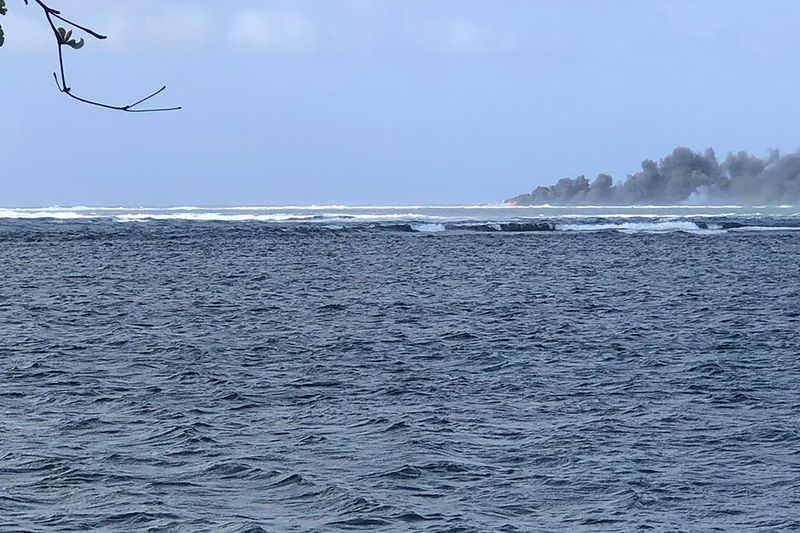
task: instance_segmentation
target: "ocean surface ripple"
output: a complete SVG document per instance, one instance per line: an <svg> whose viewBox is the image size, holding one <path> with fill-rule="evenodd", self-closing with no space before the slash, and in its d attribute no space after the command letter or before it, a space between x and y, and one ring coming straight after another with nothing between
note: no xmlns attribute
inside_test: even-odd
<svg viewBox="0 0 800 533"><path fill-rule="evenodd" d="M7 217L0 226L0 531L188 531L228 532L417 531L433 532L546 531L791 531L800 527L800 231L790 231L800 220L748 217L646 219L648 231L605 226L633 221L591 217L578 219L361 221L351 224L153 219L131 224L113 218ZM595 231L504 231L500 224L568 224L600 225ZM784 228L773 231L728 231L741 227ZM491 230L459 229L458 225L499 226Z"/></svg>

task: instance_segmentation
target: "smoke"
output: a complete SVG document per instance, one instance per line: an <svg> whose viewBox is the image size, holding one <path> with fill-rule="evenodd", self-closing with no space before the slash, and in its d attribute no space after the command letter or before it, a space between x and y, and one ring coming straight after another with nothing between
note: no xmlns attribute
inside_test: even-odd
<svg viewBox="0 0 800 533"><path fill-rule="evenodd" d="M514 205L626 205L725 204L732 203L748 205L800 203L800 152L783 156L777 151L771 151L766 160L745 152L731 153L720 163L711 148L701 154L684 147L678 147L668 156L658 162L645 160L640 171L627 177L625 181L617 183L608 174L601 174L591 182L584 176L560 179L555 185L538 187L529 194L523 194L505 202Z"/></svg>

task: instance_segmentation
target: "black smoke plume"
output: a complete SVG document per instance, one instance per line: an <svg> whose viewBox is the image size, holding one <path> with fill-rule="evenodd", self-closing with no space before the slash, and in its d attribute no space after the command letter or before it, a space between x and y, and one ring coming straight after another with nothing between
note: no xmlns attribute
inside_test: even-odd
<svg viewBox="0 0 800 533"><path fill-rule="evenodd" d="M731 153L720 164L713 150L709 148L702 154L685 147L678 147L668 156L658 162L645 160L640 171L617 184L608 174L601 174L591 183L585 176L560 179L555 185L538 187L529 194L522 194L505 202L512 205L661 205L694 204L718 205L727 204L755 205L770 204L800 204L800 152L782 156L778 151L771 151L765 160L745 152Z"/></svg>

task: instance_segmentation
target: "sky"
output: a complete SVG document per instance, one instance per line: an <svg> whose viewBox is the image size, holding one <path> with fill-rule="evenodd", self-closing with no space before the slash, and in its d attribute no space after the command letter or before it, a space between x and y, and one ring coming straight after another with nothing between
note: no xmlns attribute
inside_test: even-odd
<svg viewBox="0 0 800 533"><path fill-rule="evenodd" d="M719 156L743 149L762 156L772 147L790 153L800 148L797 125L800 121L800 3L795 0L228 0L49 0L63 15L110 36L66 55L68 77L76 94L113 103L129 103L166 83L158 104L184 106L183 111L160 114L127 114L85 106L58 94L51 75L56 63L55 47L41 12L19 0L7 0L9 14L1 19L7 42L0 50L0 207L74 206L279 205L316 204L402 205L495 203L566 176L610 174L619 179L638 170L643 159L663 157L679 144L699 151L714 146Z"/></svg>

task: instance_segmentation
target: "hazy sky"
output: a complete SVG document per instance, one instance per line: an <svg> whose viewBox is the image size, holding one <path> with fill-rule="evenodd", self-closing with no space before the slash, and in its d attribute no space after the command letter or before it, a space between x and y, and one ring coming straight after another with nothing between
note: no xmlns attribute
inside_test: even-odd
<svg viewBox="0 0 800 533"><path fill-rule="evenodd" d="M7 45L0 49L0 206L89 205L352 204L493 203L565 176L608 172L619 178L637 170L643 157L660 158L677 145L726 151L745 149L761 155L770 147L796 151L800 118L800 3L795 0L259 0L49 0L66 15L108 34L108 41L90 43L67 58L74 92L124 104L165 83L170 87L157 103L185 105L182 112L157 115L131 115L87 107L59 95L52 81L55 51L40 11L18 0L7 0L10 12L3 20Z"/></svg>

